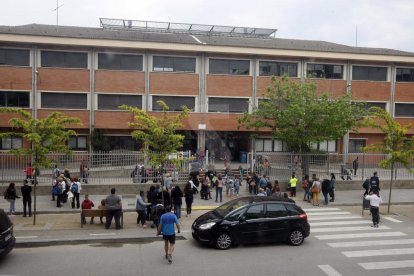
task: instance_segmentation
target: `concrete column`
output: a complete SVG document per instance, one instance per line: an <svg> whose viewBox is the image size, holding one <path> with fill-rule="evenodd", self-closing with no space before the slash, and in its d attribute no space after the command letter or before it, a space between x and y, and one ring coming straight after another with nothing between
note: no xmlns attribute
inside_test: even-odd
<svg viewBox="0 0 414 276"><path fill-rule="evenodd" d="M32 92L31 96L32 102L32 118L37 118L37 108L38 110L37 104L38 90L37 92L38 74L38 47L36 46L32 46L32 51L31 49L32 55Z"/></svg>
<svg viewBox="0 0 414 276"><path fill-rule="evenodd" d="M391 64L390 69L391 67L390 74L390 98L389 105L390 105L389 109L389 113L390 113L392 117L395 117L394 111L395 107L394 108L395 100L395 95L396 77L396 68L395 64Z"/></svg>
<svg viewBox="0 0 414 276"><path fill-rule="evenodd" d="M91 138L92 133L94 129L94 121L95 115L94 117L95 107L95 72L97 68L95 61L96 59L95 55L96 55L95 49L92 49L90 53L90 94L89 92L90 98L89 110L90 114L89 133L89 137ZM89 145L89 152L92 152L92 146L90 142Z"/></svg>
<svg viewBox="0 0 414 276"><path fill-rule="evenodd" d="M346 67L346 92L347 94L351 94L351 80L352 68L351 63L352 62L348 61ZM346 163L347 161L348 154L349 150L349 131L344 135L343 140L343 146L342 151L343 155L343 163Z"/></svg>
<svg viewBox="0 0 414 276"><path fill-rule="evenodd" d="M149 60L150 60L149 55L150 54L149 51L145 51L145 53L143 57L144 72L145 78L145 95L142 102L142 109L146 111L150 110L149 109L149 97L150 91L149 92L150 83L149 85L150 79L149 75L150 71L150 67Z"/></svg>

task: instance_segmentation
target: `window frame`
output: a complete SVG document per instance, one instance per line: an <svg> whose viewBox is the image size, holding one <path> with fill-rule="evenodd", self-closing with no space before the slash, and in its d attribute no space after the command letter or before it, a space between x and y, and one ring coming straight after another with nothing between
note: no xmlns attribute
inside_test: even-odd
<svg viewBox="0 0 414 276"><path fill-rule="evenodd" d="M354 64L352 65L351 66L351 80L354 81L364 81L381 82L388 82L389 80L389 66L378 66L366 65ZM384 68L386 69L385 80L381 80L363 79L355 79L354 76L354 67L374 68ZM369 75L369 72L368 73Z"/></svg>
<svg viewBox="0 0 414 276"><path fill-rule="evenodd" d="M29 57L28 64L26 65L22 65L10 64L6 63L4 64L0 64L0 67L4 66L21 67L31 67L32 65L32 53L31 49L15 47L0 47L0 50L4 49L4 50L8 51L6 50L14 51L12 50L23 51L28 51L29 53Z"/></svg>
<svg viewBox="0 0 414 276"><path fill-rule="evenodd" d="M242 114L245 112L251 112L251 98L249 97L224 97L212 96L208 96L206 101L207 109L206 109L208 113L230 114ZM246 100L247 102L247 110L243 111L228 111L228 112L213 110L214 111L210 111L210 98L226 99L229 100L235 99Z"/></svg>
<svg viewBox="0 0 414 276"><path fill-rule="evenodd" d="M363 145L362 147L366 147L367 146L367 142L368 138L349 138L348 143L348 153L363 153L362 149L361 151L351 151L350 142L353 141L359 141L359 142L363 141ZM359 146L360 147L361 149L361 146Z"/></svg>
<svg viewBox="0 0 414 276"><path fill-rule="evenodd" d="M407 105L411 105L413 107L413 111L414 109L414 102L395 102L394 105L394 117L397 118L414 118L414 112L412 116L406 116L396 115L397 107L398 104Z"/></svg>
<svg viewBox="0 0 414 276"><path fill-rule="evenodd" d="M103 108L99 108L99 96L103 95L106 96L136 96L140 97L141 105L140 107L134 105L134 107L136 107L142 110L143 110L144 106L144 95L142 94L135 94L127 93L129 94L121 93L96 93L95 96L95 103L94 110L107 111L123 111L118 108L116 109ZM128 105L130 105L129 103Z"/></svg>
<svg viewBox="0 0 414 276"><path fill-rule="evenodd" d="M396 67L395 77L395 81L399 83L413 83L414 81L414 68L412 67ZM410 76L411 74L411 80L407 81L408 80L398 80L397 77L397 73L399 69L404 70L409 70L411 71Z"/></svg>
<svg viewBox="0 0 414 276"><path fill-rule="evenodd" d="M345 64L335 63L314 62L306 62L305 67L304 73L306 79L318 79L337 80L342 80L346 79L346 66ZM332 67L332 72L334 72L335 66L340 66L341 70L341 77L339 78L333 77L327 78L326 76L322 77L316 77L318 76L312 77L314 76L310 77L308 71L310 65L333 66Z"/></svg>
<svg viewBox="0 0 414 276"><path fill-rule="evenodd" d="M66 51L68 50L64 50L44 49L39 49L38 62L40 68L51 68L70 69L81 70L90 69L90 64L89 51L72 50ZM42 61L42 53L44 52L64 53L81 54L86 54L86 67L74 67L48 66L43 66Z"/></svg>
<svg viewBox="0 0 414 276"><path fill-rule="evenodd" d="M96 70L102 70L121 71L128 71L139 72L143 72L145 67L144 63L145 59L144 58L144 54L135 53L131 53L113 52L98 52L95 57L96 59L95 66ZM105 55L124 56L136 56L141 57L141 69L122 69L104 68L100 68L99 65L99 56L101 55Z"/></svg>
<svg viewBox="0 0 414 276"><path fill-rule="evenodd" d="M291 76L288 74L287 76L290 78L299 78L300 64L299 62L288 61L270 60L258 60L257 71L258 72L257 76L269 77L273 76L280 77L284 76L286 74L273 75L275 74L265 75L261 75L260 66L261 63L274 63L279 65L281 64L285 64L289 66L294 65L296 65L296 76ZM289 68L288 71L289 73ZM280 71L280 68L279 69Z"/></svg>
<svg viewBox="0 0 414 276"><path fill-rule="evenodd" d="M252 72L252 64L251 59L246 59L228 58L214 57L210 57L209 56L207 66L208 64L208 74L211 75L215 75L234 76L251 76ZM230 62L234 61L243 61L248 62L248 70L247 74L233 74L230 72ZM229 64L228 63L227 73L212 73L211 70L211 63L210 65L211 60L214 60L227 61Z"/></svg>
<svg viewBox="0 0 414 276"><path fill-rule="evenodd" d="M85 111L90 109L90 93L80 92L66 92L58 91L60 92L48 91L40 91L42 92L38 93L38 99L39 109L55 109L74 110L80 110ZM45 94L71 94L82 95L86 95L86 107L84 108L77 108L67 107L61 106L63 107L43 107L42 99L42 95Z"/></svg>
<svg viewBox="0 0 414 276"><path fill-rule="evenodd" d="M154 100L154 97L160 97L179 98L194 98L194 107L192 110L190 107L190 111L191 113L196 112L198 112L197 101L198 101L198 97L193 95L175 95L155 94L151 94L149 97L149 110L153 112L162 112L162 110L154 110L154 105L155 107L156 103ZM183 110L174 109L176 110L169 110L169 112L180 112Z"/></svg>
<svg viewBox="0 0 414 276"><path fill-rule="evenodd" d="M162 73L172 73L191 74L197 74L198 72L197 63L198 65L198 60L196 56L189 56L169 55L152 55L151 58L151 62L150 67L151 72ZM176 67L173 67L173 71L163 70L154 70L154 58L157 58L155 57L166 58L172 58L173 60L177 58L178 59L182 58L185 59L194 59L194 71L176 71L174 68ZM162 67L165 68L167 67Z"/></svg>
<svg viewBox="0 0 414 276"><path fill-rule="evenodd" d="M2 106L0 103L0 107L12 107L27 108L31 108L31 93L30 91L6 90L0 90L0 94L5 93L14 93L18 94L19 93L27 93L28 97L28 106L19 105L13 106L11 106L7 105L7 99L5 98L4 101L5 101L5 106ZM6 98L6 96L6 94L5 95ZM1 98L1 94L0 96ZM0 101L1 103L1 99Z"/></svg>
<svg viewBox="0 0 414 276"><path fill-rule="evenodd" d="M67 143L71 150L76 151L87 151L88 149L88 140L87 135L81 135L75 136L77 135L72 135L71 137L70 135ZM85 139L85 147L79 147L79 140L80 138ZM71 139L75 139L76 141L76 147L71 147L70 145L70 141Z"/></svg>
<svg viewBox="0 0 414 276"><path fill-rule="evenodd" d="M19 149L23 148L23 137L19 136L12 136L8 137L2 137L0 140L0 151L7 151L15 149ZM11 146L7 148L4 147L4 140L10 140L10 144ZM13 141L17 141L17 142L19 146L13 146L16 142Z"/></svg>
<svg viewBox="0 0 414 276"><path fill-rule="evenodd" d="M255 151L258 152L290 152L288 146L286 142L281 140L275 139L270 138L272 137L259 137L254 140L255 141L254 143ZM266 140L267 141L271 141L272 143L272 151L265 151L264 149ZM280 151L275 149L276 144L281 144L282 150ZM264 150L258 150L258 143L262 142L260 143L262 143L262 147L260 147Z"/></svg>

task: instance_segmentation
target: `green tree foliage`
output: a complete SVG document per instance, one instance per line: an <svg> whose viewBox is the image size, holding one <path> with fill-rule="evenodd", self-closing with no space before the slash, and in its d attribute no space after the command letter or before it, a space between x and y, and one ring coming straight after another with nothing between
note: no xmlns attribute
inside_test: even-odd
<svg viewBox="0 0 414 276"><path fill-rule="evenodd" d="M161 170L168 159L170 154L176 153L183 145L184 136L175 132L182 127L182 120L188 117L190 111L187 107L183 106L183 110L178 114L173 114L169 112L169 107L162 101L156 101L163 109L159 116L153 116L138 108L125 105L120 106L120 110L132 111L134 118L134 122L129 122L129 126L134 129L131 133L132 137L143 142L143 150L148 158L151 165L156 166L161 166Z"/></svg>
<svg viewBox="0 0 414 276"><path fill-rule="evenodd" d="M374 143L364 148L364 151L373 152L379 152L383 153L388 157L379 162L379 166L391 170L391 175L389 195L388 206L388 214L390 211L391 197L392 191L392 187L394 176L394 171L396 163L403 165L406 169L410 171L412 170L414 155L414 135L410 139L407 134L409 129L414 127L410 124L403 126L398 122L384 109L377 107L370 107L370 116L366 117L364 121L365 125L382 131L385 135L384 139L382 143Z"/></svg>
<svg viewBox="0 0 414 276"><path fill-rule="evenodd" d="M91 141L92 147L94 151L109 151L110 149L110 145L107 137L103 135L103 131L100 129L94 129L91 135Z"/></svg>
<svg viewBox="0 0 414 276"><path fill-rule="evenodd" d="M40 171L40 168L50 168L52 165L52 160L47 156L51 152L57 152L70 154L71 150L67 143L70 135L76 135L75 130L66 129L67 126L71 124L80 124L80 119L66 116L60 112L54 112L50 114L45 118L39 119L33 118L31 113L25 110L18 108L0 108L0 113L11 113L16 114L16 117L11 118L9 122L11 127L12 131L0 133L0 138L11 137L23 137L23 139L30 143L30 147L10 150L12 154L28 156L31 160L32 166L36 172ZM34 225L36 222L36 184L34 187ZM35 172L35 183L36 181L37 174Z"/></svg>
<svg viewBox="0 0 414 276"><path fill-rule="evenodd" d="M360 104L351 104L351 100L349 95L334 98L327 94L317 95L316 90L316 85L312 83L300 83L290 80L286 77L282 78L278 78L272 77L272 83L268 88L263 98L259 100L258 107L254 108L251 113L246 112L239 119L239 125L257 131L270 131L274 139L282 140L286 142L291 151L303 153L310 152L310 144L331 140L341 139L350 129L356 131L360 124L360 119L364 114L365 111Z"/></svg>

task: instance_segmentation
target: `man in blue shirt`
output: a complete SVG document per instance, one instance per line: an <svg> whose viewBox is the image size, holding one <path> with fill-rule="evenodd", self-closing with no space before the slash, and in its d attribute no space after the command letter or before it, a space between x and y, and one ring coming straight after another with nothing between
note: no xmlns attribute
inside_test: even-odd
<svg viewBox="0 0 414 276"><path fill-rule="evenodd" d="M172 254L174 250L175 244L175 230L174 225L178 226L177 227L177 232L180 233L180 227L179 222L176 216L171 210L171 206L167 206L166 209L166 213L161 216L159 225L157 235L160 235L162 233L165 244L164 248L165 250L165 257L171 265L172 261Z"/></svg>

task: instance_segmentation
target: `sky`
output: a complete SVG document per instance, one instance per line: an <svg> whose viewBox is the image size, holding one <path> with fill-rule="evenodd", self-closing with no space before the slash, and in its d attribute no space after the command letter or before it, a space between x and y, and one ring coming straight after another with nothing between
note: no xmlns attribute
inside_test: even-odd
<svg viewBox="0 0 414 276"><path fill-rule="evenodd" d="M327 41L351 46L385 48L414 52L414 0L219 0L94 0L59 0L59 6L58 21L59 25L73 26L100 27L99 18L111 18L182 23L234 26L278 29L275 37L282 38ZM0 25L14 26L34 23L55 25L57 23L56 0L0 0Z"/></svg>

